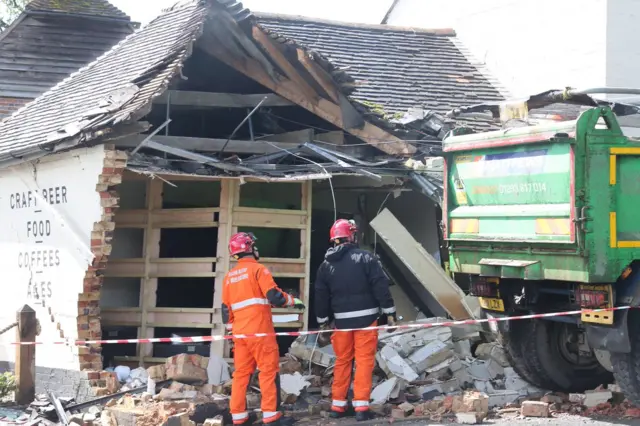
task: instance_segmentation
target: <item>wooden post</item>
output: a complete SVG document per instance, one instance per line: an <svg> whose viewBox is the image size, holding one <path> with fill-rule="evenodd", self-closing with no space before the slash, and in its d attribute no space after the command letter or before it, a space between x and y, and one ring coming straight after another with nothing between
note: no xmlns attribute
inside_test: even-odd
<svg viewBox="0 0 640 426"><path fill-rule="evenodd" d="M35 357L36 345L16 345L15 373L17 389L16 390L15 397L17 405L27 405L34 401L35 395ZM16 342L34 342L36 338L37 328L36 313L30 306L24 305L17 313Z"/></svg>

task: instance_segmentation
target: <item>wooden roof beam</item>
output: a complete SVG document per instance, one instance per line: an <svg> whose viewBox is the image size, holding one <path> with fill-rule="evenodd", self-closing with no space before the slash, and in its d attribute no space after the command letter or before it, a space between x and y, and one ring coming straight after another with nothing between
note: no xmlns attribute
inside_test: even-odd
<svg viewBox="0 0 640 426"><path fill-rule="evenodd" d="M168 90L154 99L154 104L165 104L169 103L172 106L184 106L202 108L252 108L256 106L266 97L267 99L263 102L261 106L266 107L276 107L291 106L295 104L273 93L265 94L250 94L220 93L193 91Z"/></svg>
<svg viewBox="0 0 640 426"><path fill-rule="evenodd" d="M322 98L315 100L303 94L298 84L292 80L283 79L275 82L259 63L248 56L238 57L238 52L231 52L218 42L215 34L209 27L205 26L201 47L206 52L283 97L289 100L373 146L390 155L407 155L412 154L416 151L414 147L397 137L370 123L365 121L361 128L349 127L345 126L341 107L330 101ZM290 71L295 71L294 67L289 63ZM286 60L280 51L281 59ZM266 36L259 28L257 30ZM259 36L264 41L264 36ZM269 39L268 44L273 42Z"/></svg>

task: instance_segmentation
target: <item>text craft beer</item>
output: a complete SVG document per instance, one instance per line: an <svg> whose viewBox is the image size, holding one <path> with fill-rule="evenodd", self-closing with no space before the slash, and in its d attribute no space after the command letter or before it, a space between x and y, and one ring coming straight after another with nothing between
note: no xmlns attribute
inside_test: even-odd
<svg viewBox="0 0 640 426"><path fill-rule="evenodd" d="M48 218L51 206L69 203L67 187L63 185L35 190L12 193L9 197L9 206L11 210L32 210L24 215L26 219L22 229L26 238L27 246L32 246L27 250L21 250L18 254L18 268L30 270L30 277L27 290L27 297L44 305L45 299L51 298L53 294L53 288L51 280L47 271L60 266L60 250L56 248L47 248L46 244L55 228L52 224L52 219ZM44 207L43 202L49 205Z"/></svg>

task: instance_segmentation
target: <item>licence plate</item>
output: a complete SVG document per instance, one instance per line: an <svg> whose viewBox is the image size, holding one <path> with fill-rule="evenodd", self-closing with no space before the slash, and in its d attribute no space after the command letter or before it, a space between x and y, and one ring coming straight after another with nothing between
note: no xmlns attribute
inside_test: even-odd
<svg viewBox="0 0 640 426"><path fill-rule="evenodd" d="M495 311L504 312L505 310L504 303L502 299L492 298L485 298L481 297L477 299L479 299L479 303L482 308Z"/></svg>

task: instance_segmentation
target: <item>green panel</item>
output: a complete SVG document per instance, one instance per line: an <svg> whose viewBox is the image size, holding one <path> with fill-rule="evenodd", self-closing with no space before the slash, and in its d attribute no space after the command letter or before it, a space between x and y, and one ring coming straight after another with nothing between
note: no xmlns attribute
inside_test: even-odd
<svg viewBox="0 0 640 426"><path fill-rule="evenodd" d="M640 227L638 201L640 194L640 155L621 154L616 156L616 184L610 184L610 148L640 147L640 140L625 138L610 108L600 107L584 112L575 123L575 139L567 139L571 125L542 126L476 135L454 136L444 142L448 171L448 224L452 218L462 220L479 219L479 234L449 235L450 265L452 271L493 276L518 277L525 279L546 279L596 283L616 282L622 271L633 261L640 259L640 247L621 246L621 241L640 241ZM575 243L558 243L535 235L535 218L567 218L572 209L575 202L577 232ZM575 200L570 199L570 146L575 151ZM610 212L616 212L616 227L611 227ZM493 148L475 147L488 143L493 144ZM524 141L519 144L503 146L514 141ZM505 234L521 237L505 238ZM612 237L611 229L617 229ZM451 151L462 148L466 151Z"/></svg>
<svg viewBox="0 0 640 426"><path fill-rule="evenodd" d="M570 242L571 235L536 235L536 218L570 218L570 176L571 168L570 147L569 143L539 143L541 144L485 149L453 155L451 173L449 182L453 192L453 207L450 213L451 218L479 218L479 234L450 233L450 239L492 239L522 241L547 241Z"/></svg>
<svg viewBox="0 0 640 426"><path fill-rule="evenodd" d="M617 241L640 241L640 221L638 220L640 208L640 156L634 155L621 155L617 157L617 184L615 187L615 193L617 208L615 209L617 217Z"/></svg>
<svg viewBox="0 0 640 426"><path fill-rule="evenodd" d="M456 190L454 199L458 205L480 206L489 205L512 205L566 203L570 202L569 178L570 164L569 144L558 143L556 144L538 144L531 146L519 146L490 150L486 149L452 156L453 166L451 172L451 184Z"/></svg>

